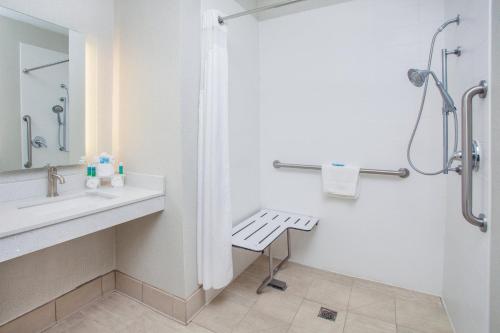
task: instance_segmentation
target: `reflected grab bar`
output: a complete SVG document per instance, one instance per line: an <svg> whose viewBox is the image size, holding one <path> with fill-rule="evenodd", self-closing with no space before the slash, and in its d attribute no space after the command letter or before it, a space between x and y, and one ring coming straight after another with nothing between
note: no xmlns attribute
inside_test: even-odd
<svg viewBox="0 0 500 333"><path fill-rule="evenodd" d="M481 81L478 86L474 86L465 92L462 98L462 168L461 172L462 188L462 214L467 221L473 225L479 227L481 231L486 232L487 230L487 224L485 215L481 213L479 216L475 216L472 208L473 202L472 198L473 194L473 176L472 172L474 168L473 133L473 122L472 105L473 99L477 94L481 98L485 98L487 94L487 86L486 81Z"/></svg>
<svg viewBox="0 0 500 333"><path fill-rule="evenodd" d="M26 122L26 126L27 126L26 130L27 142L27 155L28 159L26 163L24 165L25 168L31 168L32 166L32 139L31 118L29 115L25 115L22 119Z"/></svg>
<svg viewBox="0 0 500 333"><path fill-rule="evenodd" d="M393 176L398 176L401 178L406 178L410 175L410 171L405 168L401 168L398 170L389 170L371 169L361 168L359 173L368 174L386 175ZM274 160L273 163L274 168L282 168L280 167L289 168L305 169L314 170L321 170L321 165L308 165L298 164L282 163L278 160Z"/></svg>

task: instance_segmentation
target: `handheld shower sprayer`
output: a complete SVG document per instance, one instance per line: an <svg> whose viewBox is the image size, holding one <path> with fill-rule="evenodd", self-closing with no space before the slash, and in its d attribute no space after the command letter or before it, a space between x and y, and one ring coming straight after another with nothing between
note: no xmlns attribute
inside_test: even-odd
<svg viewBox="0 0 500 333"><path fill-rule="evenodd" d="M426 70L410 69L408 72L408 77L411 83L417 87L422 87L425 83L429 75L432 76L441 95L444 101L445 107L448 112L452 112L456 110L456 108L453 100L444 86L440 80L439 80L434 72L430 70Z"/></svg>

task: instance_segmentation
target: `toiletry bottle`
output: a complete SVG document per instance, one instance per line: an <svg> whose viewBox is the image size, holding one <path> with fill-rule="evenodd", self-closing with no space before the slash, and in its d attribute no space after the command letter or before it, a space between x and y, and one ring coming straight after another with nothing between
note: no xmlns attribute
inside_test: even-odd
<svg viewBox="0 0 500 333"><path fill-rule="evenodd" d="M123 176L124 174L124 169L123 164L124 163L120 162L118 167L118 171L119 175Z"/></svg>
<svg viewBox="0 0 500 333"><path fill-rule="evenodd" d="M90 163L88 163L87 168L87 177L91 177L92 175L92 168Z"/></svg>

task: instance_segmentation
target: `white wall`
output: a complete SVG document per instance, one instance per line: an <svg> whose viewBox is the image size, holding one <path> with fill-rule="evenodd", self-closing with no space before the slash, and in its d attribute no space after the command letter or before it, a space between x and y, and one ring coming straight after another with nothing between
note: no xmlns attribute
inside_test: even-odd
<svg viewBox="0 0 500 333"><path fill-rule="evenodd" d="M495 221L491 221L491 179L490 116L490 96L483 100L478 97L474 103L474 137L480 142L482 151L480 172L474 174L474 199L473 206L475 214L485 213L492 228L488 233L484 233L464 220L461 214L460 179L456 174L447 178L447 217L445 247L443 294L446 306L457 333L479 332L495 332L488 329L489 311L489 279L490 237ZM453 95L459 97L469 88L478 84L481 79L491 81L490 72L490 0L469 1L463 0L446 0L446 17L453 17L458 13L462 15L463 20L459 28L447 32L446 47L455 48L458 44L465 50L459 59L450 59L449 89Z"/></svg>
<svg viewBox="0 0 500 333"><path fill-rule="evenodd" d="M167 181L167 211L117 228L117 265L118 269L185 299L197 288L196 253L196 206L197 126L199 70L199 24L200 6L230 11L242 10L242 6L232 1L207 3L196 0L164 3L157 1L139 2L118 0L116 4L118 21L120 58L120 156L127 164L127 169L166 175ZM256 20L250 17L233 24L229 40L230 64L230 82L231 176L233 196L233 215L235 222L259 209L259 200L258 59L258 29ZM247 255L236 261L237 268L254 258ZM147 25L142 19L147 16Z"/></svg>
<svg viewBox="0 0 500 333"><path fill-rule="evenodd" d="M114 268L114 231L111 229L66 243L4 263L0 265L0 277L6 278L0 282L0 325L5 322L33 309L89 280ZM111 150L111 129L113 49L113 2L98 0L79 0L75 1L53 0L34 1L28 0L0 0L0 5L38 17L83 33L87 36L86 118L87 128L87 151L92 153L99 150ZM28 172L0 175L0 182L18 181L23 179L47 177L44 171L34 170ZM70 171L62 170L63 175L67 172L84 172L78 169Z"/></svg>
<svg viewBox="0 0 500 333"><path fill-rule="evenodd" d="M344 162L369 168L396 169L409 166L406 160L406 147L416 116L422 90L410 85L406 75L408 68L425 68L431 36L443 20L443 2L432 0L384 0L378 1L356 0L266 20L260 22L261 136L261 196L264 207L321 216L319 227L311 233L293 234L293 261L320 268L434 294L441 295L445 206L445 177L425 177L414 172L405 180L389 177L361 175L361 196L356 202L327 198L321 193L321 178L317 171L273 170L272 161L278 159L284 162L314 164L330 161ZM431 85L426 109L415 145L413 156L419 166L427 170L440 168L441 159L441 105L435 87ZM435 68L439 68L440 40L436 46Z"/></svg>
<svg viewBox="0 0 500 333"><path fill-rule="evenodd" d="M117 268L122 271L150 284L183 298L188 296L185 286L185 279L192 284L193 276L188 280L184 274L183 239L183 207L184 203L183 172L183 156L181 128L180 95L180 42L181 38L180 25L180 1L163 1L151 0L138 2L130 0L116 0L115 5L119 43L120 85L120 159L125 162L127 170L162 175L166 177L167 199L165 212L147 217L118 227L116 240Z"/></svg>

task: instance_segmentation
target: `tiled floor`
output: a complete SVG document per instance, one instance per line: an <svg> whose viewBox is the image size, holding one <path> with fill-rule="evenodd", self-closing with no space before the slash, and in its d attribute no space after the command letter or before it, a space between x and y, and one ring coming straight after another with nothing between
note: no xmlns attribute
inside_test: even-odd
<svg viewBox="0 0 500 333"><path fill-rule="evenodd" d="M194 323L218 333L232 332L237 333L279 333L283 332L296 333L452 333L447 316L442 306L440 298L411 291L335 274L292 263L286 264L276 277L286 281L289 288L284 292L268 288L259 296L254 292L267 273L267 257L261 257L227 288L194 319ZM316 316L322 306L337 311L338 315L335 323Z"/></svg>
<svg viewBox="0 0 500 333"><path fill-rule="evenodd" d="M54 326L43 332L46 333L110 333L114 332L131 333L212 333L212 332L193 323L186 327L164 316L142 304L132 299L117 292L113 292L86 306L79 311L71 315Z"/></svg>
<svg viewBox="0 0 500 333"><path fill-rule="evenodd" d="M51 333L70 332L130 332L241 333L419 333L452 333L449 323L439 298L402 289L322 271L292 263L286 264L276 277L287 281L288 287L285 293L268 287L263 294L258 295L254 292L266 274L266 257L261 257L204 309L197 315L189 326L185 327L122 295L113 293L81 310L47 331ZM333 322L318 318L317 314L322 306L338 311L337 319Z"/></svg>

